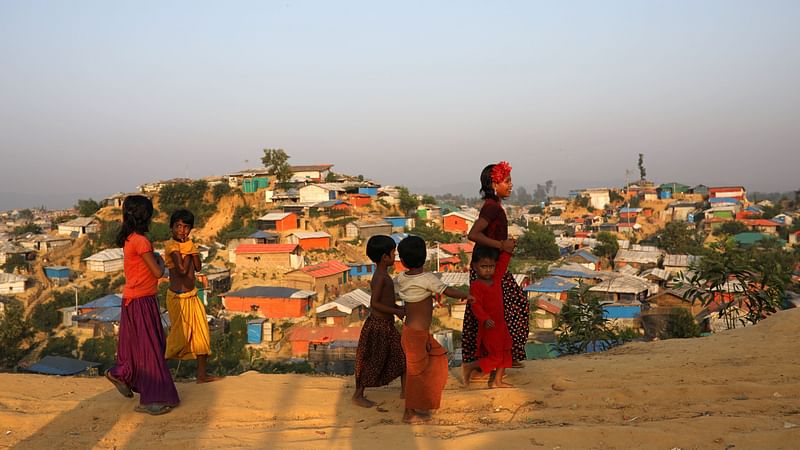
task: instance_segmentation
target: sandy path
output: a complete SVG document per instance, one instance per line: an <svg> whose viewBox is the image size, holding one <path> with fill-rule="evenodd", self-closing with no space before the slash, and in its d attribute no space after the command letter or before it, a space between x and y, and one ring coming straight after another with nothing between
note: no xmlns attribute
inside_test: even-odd
<svg viewBox="0 0 800 450"><path fill-rule="evenodd" d="M121 398L103 378L65 378L0 373L0 447L31 448L375 448L456 448L590 448L603 449L648 448L659 449L800 448L800 360L794 342L800 331L800 310L784 311L754 327L727 332L706 338L630 344L610 352L533 362L509 377L518 387L509 390L461 389L453 376L448 384L443 405L432 424L416 426L401 425L402 403L397 385L366 391L386 412L351 407L352 378L247 373L208 385L178 383L183 404L167 416L151 417L132 412L137 401Z"/></svg>

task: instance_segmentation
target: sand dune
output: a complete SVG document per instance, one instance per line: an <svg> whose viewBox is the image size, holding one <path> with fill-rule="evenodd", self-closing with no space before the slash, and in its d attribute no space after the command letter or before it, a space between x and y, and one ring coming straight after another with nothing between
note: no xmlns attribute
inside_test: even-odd
<svg viewBox="0 0 800 450"><path fill-rule="evenodd" d="M800 329L800 310L783 311L754 327L725 332L706 338L630 344L605 353L534 362L529 361L526 368L512 372L510 379L517 387L505 390L461 389L456 378L451 376L442 407L431 424L408 426L401 423L402 406L397 385L367 391L368 397L381 403L380 409L360 409L350 405L353 378L248 373L206 385L178 383L182 405L167 416L152 417L133 412L136 401L122 398L103 378L66 378L0 373L0 447L29 448L313 448L446 449L473 448L612 449L631 448L674 449L761 449L800 448L800 357L796 344Z"/></svg>

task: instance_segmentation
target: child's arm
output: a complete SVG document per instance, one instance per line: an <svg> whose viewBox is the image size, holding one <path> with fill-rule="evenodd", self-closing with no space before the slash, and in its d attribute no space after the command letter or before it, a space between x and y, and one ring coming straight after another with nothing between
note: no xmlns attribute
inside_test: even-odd
<svg viewBox="0 0 800 450"><path fill-rule="evenodd" d="M142 259L150 271L152 275L156 278L161 278L164 274L164 269L163 260L158 255L151 251L146 253L141 254Z"/></svg>
<svg viewBox="0 0 800 450"><path fill-rule="evenodd" d="M371 289L370 308L383 313L392 315L396 315L402 318L405 314L405 309L395 305L389 305L381 302L382 293L386 287L386 277L382 276L373 278L371 285Z"/></svg>
<svg viewBox="0 0 800 450"><path fill-rule="evenodd" d="M493 283L500 283L506 272L507 272L511 257L511 253L502 251L498 259L493 277Z"/></svg>
<svg viewBox="0 0 800 450"><path fill-rule="evenodd" d="M458 289L452 287L448 287L441 293L448 297L455 298L470 300L472 297L470 294Z"/></svg>
<svg viewBox="0 0 800 450"><path fill-rule="evenodd" d="M470 291L472 299L469 303L474 315L478 319L480 324L484 324L487 320L491 320L490 316L485 310L482 305L480 296L473 296L474 291L471 287Z"/></svg>
<svg viewBox="0 0 800 450"><path fill-rule="evenodd" d="M183 255L178 251L171 251L168 256L172 262L174 268L174 272L181 276L186 276L189 272L191 261L191 255Z"/></svg>

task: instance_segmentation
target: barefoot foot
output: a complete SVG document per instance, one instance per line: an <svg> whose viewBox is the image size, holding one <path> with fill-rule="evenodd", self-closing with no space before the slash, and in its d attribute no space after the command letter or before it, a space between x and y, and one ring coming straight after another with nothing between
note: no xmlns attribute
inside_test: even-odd
<svg viewBox="0 0 800 450"><path fill-rule="evenodd" d="M418 411L407 409L404 414L403 418L403 422L409 424L419 424L427 422L433 419L429 413L423 413Z"/></svg>
<svg viewBox="0 0 800 450"><path fill-rule="evenodd" d="M370 408L376 405L376 403L367 399L364 397L352 397L352 402L354 405L366 408Z"/></svg>

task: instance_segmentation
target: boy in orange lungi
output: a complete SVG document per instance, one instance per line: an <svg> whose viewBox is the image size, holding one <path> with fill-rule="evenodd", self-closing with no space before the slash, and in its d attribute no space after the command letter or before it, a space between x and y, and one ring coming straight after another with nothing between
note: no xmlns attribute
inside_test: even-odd
<svg viewBox="0 0 800 450"><path fill-rule="evenodd" d="M431 419L431 410L440 408L441 397L448 375L447 351L433 338L429 331L432 320L433 294L443 294L450 297L472 300L472 297L462 291L448 287L433 274L424 272L423 267L426 257L426 248L424 240L417 236L412 235L402 240L398 246L398 251L401 261L409 270L396 276L394 280L396 294L405 302L406 316L401 337L401 342L406 361L405 409L403 421L407 423L421 423Z"/></svg>

